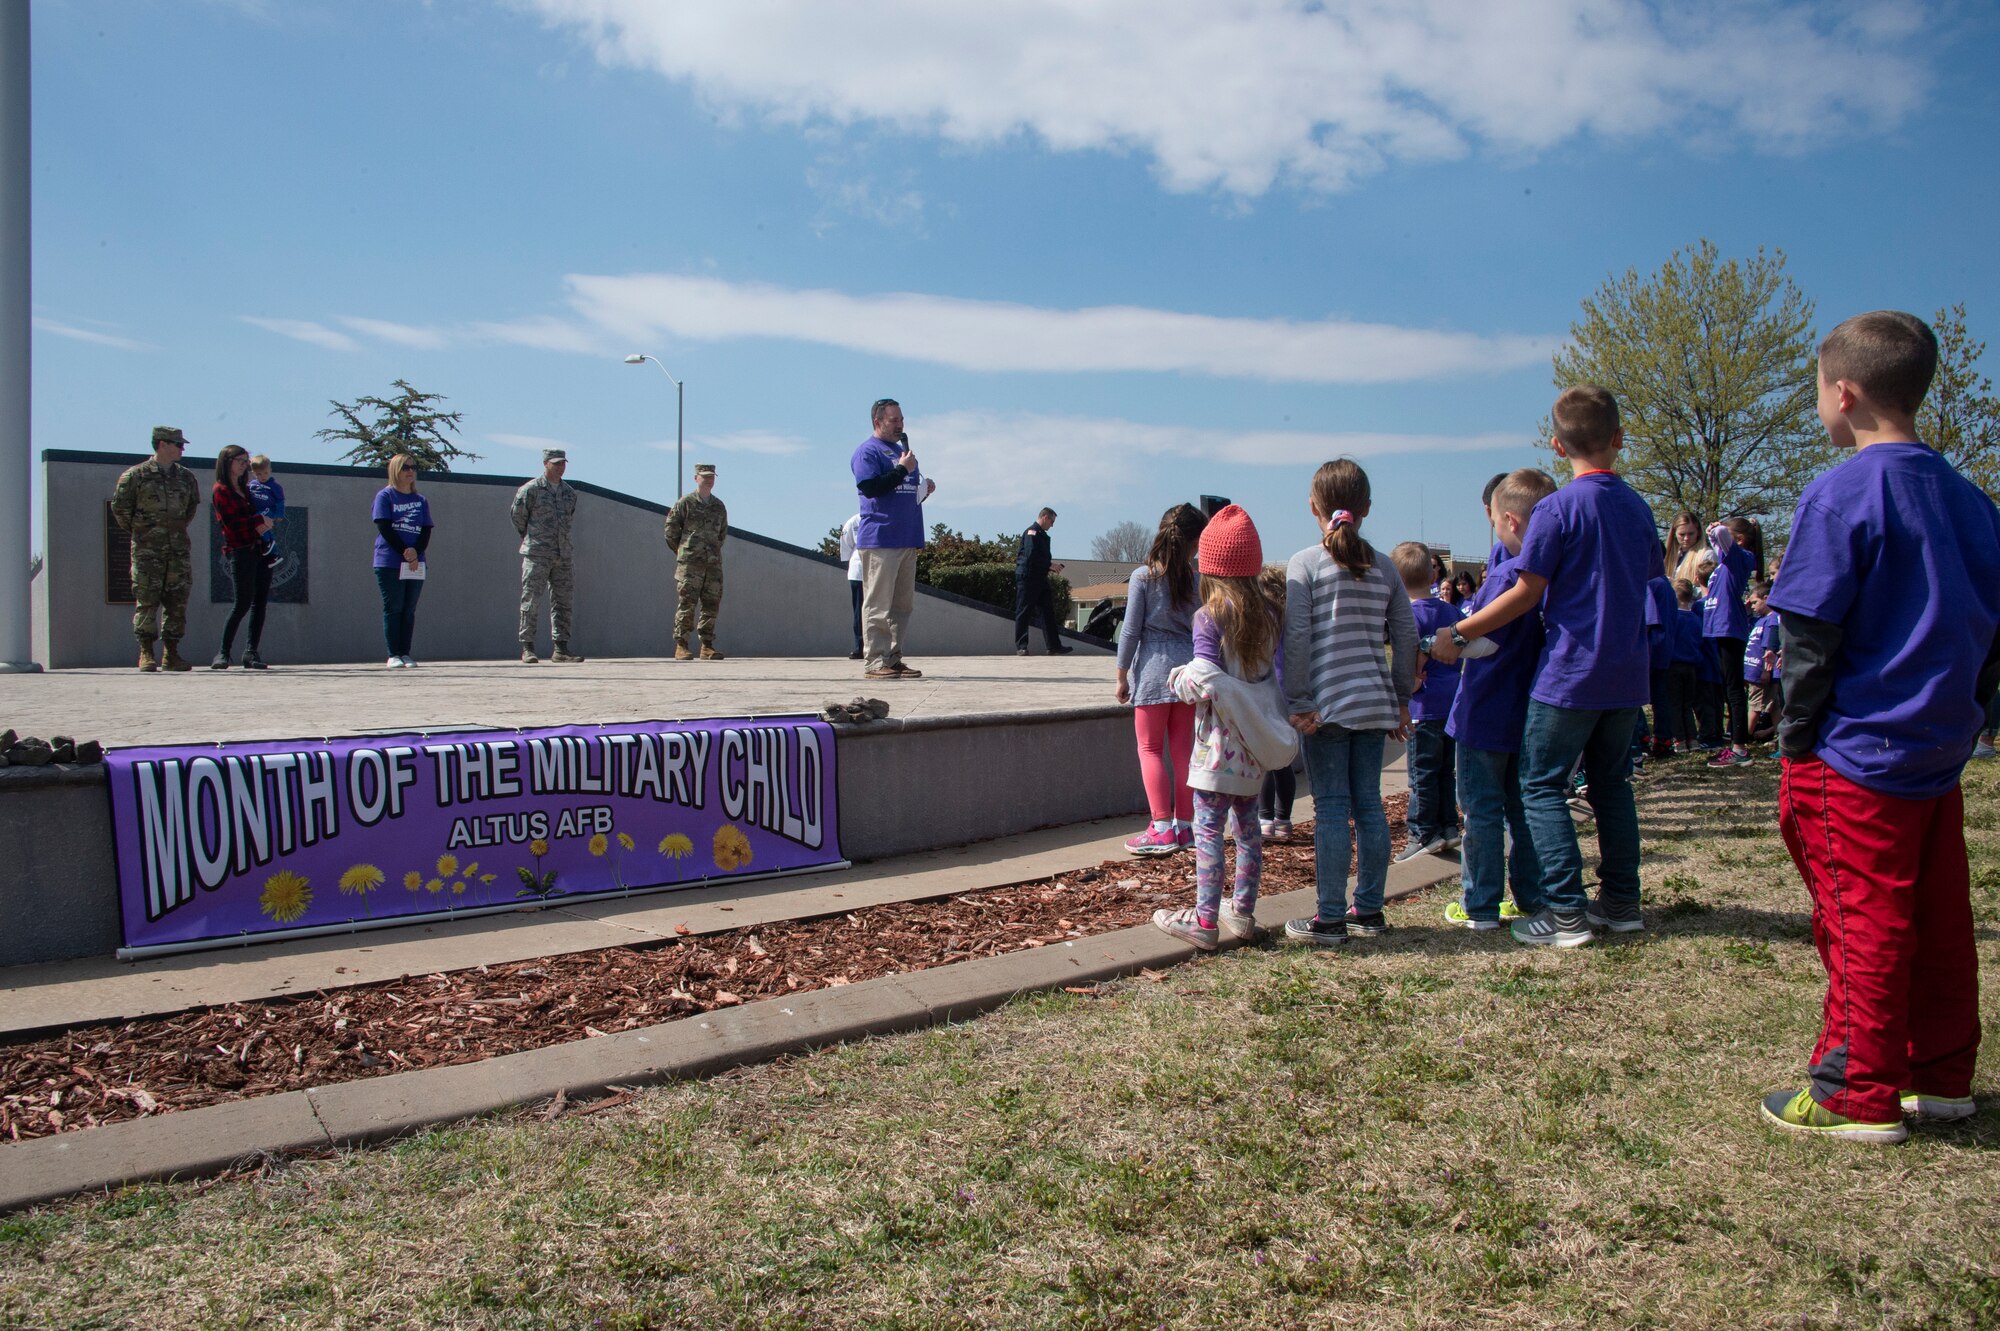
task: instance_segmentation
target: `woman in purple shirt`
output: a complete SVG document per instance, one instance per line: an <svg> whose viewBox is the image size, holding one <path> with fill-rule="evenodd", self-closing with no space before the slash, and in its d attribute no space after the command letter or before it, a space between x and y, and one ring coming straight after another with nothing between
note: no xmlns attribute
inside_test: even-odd
<svg viewBox="0 0 2000 1331"><path fill-rule="evenodd" d="M374 569L382 602L388 668L414 668L417 664L411 655L416 608L427 572L426 551L433 531L427 500L416 492L417 462L408 454L397 454L387 465L389 483L374 499L372 514L378 532L374 549Z"/></svg>

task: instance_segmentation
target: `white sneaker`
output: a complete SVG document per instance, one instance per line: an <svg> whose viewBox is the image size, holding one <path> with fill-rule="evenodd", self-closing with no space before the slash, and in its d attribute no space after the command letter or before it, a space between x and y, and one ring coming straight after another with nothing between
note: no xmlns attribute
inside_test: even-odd
<svg viewBox="0 0 2000 1331"><path fill-rule="evenodd" d="M414 658L408 655L403 655L400 659L404 668L418 668L419 664Z"/></svg>
<svg viewBox="0 0 2000 1331"><path fill-rule="evenodd" d="M1218 919L1219 931L1240 942L1253 943L1259 939L1259 930L1253 914L1239 912L1231 900L1226 899L1221 903Z"/></svg>
<svg viewBox="0 0 2000 1331"><path fill-rule="evenodd" d="M392 656L386 659L386 668L393 669L398 669L405 668L405 659L399 656Z"/></svg>

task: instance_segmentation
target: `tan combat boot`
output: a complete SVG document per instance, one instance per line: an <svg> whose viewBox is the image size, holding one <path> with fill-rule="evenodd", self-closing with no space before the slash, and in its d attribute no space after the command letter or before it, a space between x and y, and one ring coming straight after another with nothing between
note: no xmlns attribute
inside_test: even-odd
<svg viewBox="0 0 2000 1331"><path fill-rule="evenodd" d="M160 666L162 670L173 672L186 672L192 670L193 666L179 655L177 639L163 639L164 649Z"/></svg>
<svg viewBox="0 0 2000 1331"><path fill-rule="evenodd" d="M674 660L679 661L686 661L694 659L693 654L688 649L684 643L677 643L674 655Z"/></svg>
<svg viewBox="0 0 2000 1331"><path fill-rule="evenodd" d="M570 651L566 643L558 643L555 647L550 658L552 662L562 664L570 664L583 663L585 658Z"/></svg>
<svg viewBox="0 0 2000 1331"><path fill-rule="evenodd" d="M155 653L155 639L142 639L140 643L137 667L141 672L151 673L157 672L159 668Z"/></svg>
<svg viewBox="0 0 2000 1331"><path fill-rule="evenodd" d="M710 644L703 644L699 655L702 660L722 660L727 658Z"/></svg>

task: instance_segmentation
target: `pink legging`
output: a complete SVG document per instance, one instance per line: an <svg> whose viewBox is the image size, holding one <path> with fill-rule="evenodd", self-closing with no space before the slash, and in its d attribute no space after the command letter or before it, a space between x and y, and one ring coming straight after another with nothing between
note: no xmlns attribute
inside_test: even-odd
<svg viewBox="0 0 2000 1331"><path fill-rule="evenodd" d="M1193 817L1193 797L1187 780L1192 747L1196 705L1191 703L1174 702L1135 707L1135 724L1142 777L1154 821L1174 819L1191 822Z"/></svg>

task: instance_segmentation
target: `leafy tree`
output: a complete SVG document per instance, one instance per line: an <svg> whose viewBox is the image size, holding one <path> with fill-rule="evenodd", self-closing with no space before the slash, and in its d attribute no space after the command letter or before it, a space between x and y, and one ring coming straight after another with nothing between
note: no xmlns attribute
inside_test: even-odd
<svg viewBox="0 0 2000 1331"><path fill-rule="evenodd" d="M828 534L819 541L816 547L818 553L830 558L839 557L841 525L835 525L829 529Z"/></svg>
<svg viewBox="0 0 2000 1331"><path fill-rule="evenodd" d="M331 401L332 413L345 424L317 431L316 438L352 443L342 460L365 466L385 466L398 453L409 454L423 470L448 472L451 459L477 460L482 456L460 448L449 436L457 432L463 413L442 411L435 405L446 400L442 395L420 392L400 378L392 385L400 391L393 400L367 395L350 404Z"/></svg>
<svg viewBox="0 0 2000 1331"><path fill-rule="evenodd" d="M1994 397L1992 380L1976 369L1986 349L1986 342L1972 339L1967 330L1963 302L1937 310L1930 322L1941 344L1938 370L1918 416L1919 435L1990 496L2000 499L2000 398Z"/></svg>
<svg viewBox="0 0 2000 1331"><path fill-rule="evenodd" d="M1816 344L1813 332L1814 306L1785 275L1783 252L1723 260L1717 246L1705 239L1672 255L1656 274L1642 278L1635 269L1610 279L1582 304L1583 318L1570 327L1571 343L1554 356L1554 379L1559 390L1585 381L1609 388L1619 402L1626 439L1618 470L1651 505L1663 528L1676 510L1689 509L1709 521L1728 515L1761 515L1773 537L1787 526L1801 488L1834 457L1816 417Z"/></svg>
<svg viewBox="0 0 2000 1331"><path fill-rule="evenodd" d="M1145 560L1149 551L1153 534L1138 522L1127 520L1117 524L1092 541L1092 558L1103 561L1140 562Z"/></svg>

